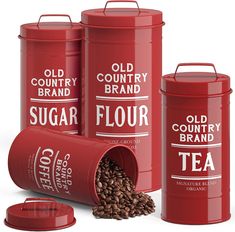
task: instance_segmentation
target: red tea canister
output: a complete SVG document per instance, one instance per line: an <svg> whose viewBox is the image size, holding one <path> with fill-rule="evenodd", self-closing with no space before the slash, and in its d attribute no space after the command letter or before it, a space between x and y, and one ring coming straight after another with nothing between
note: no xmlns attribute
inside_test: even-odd
<svg viewBox="0 0 235 232"><path fill-rule="evenodd" d="M76 135L63 134L63 133L45 128L29 127L21 131L10 148L8 162L9 172L12 179L20 188L26 189L79 202L87 204L94 205L99 202L99 199L96 190L95 184L96 172L100 161L104 156L108 156L118 164L136 185L138 171L137 162L132 150L123 145L115 145L94 139L90 139Z"/></svg>
<svg viewBox="0 0 235 232"><path fill-rule="evenodd" d="M162 28L163 24L162 17L162 12L157 10L139 8L137 1L107 1L105 8L88 10L82 12L82 24L84 28L84 42L85 52L84 56L85 88L85 135L89 137L95 137L115 144L119 143L127 145L134 151L137 159L139 170L139 176L137 186L137 190L142 191L152 191L161 188L161 129L160 96L157 91L160 87L160 81L162 73ZM107 8L114 2L131 2L136 4L137 8Z"/></svg>
<svg viewBox="0 0 235 232"><path fill-rule="evenodd" d="M230 86L230 80L229 76L223 74L217 73L213 64L203 63L184 63L178 65L175 73L166 75L162 78L162 83L161 90L162 94L163 152L163 168L162 195L162 219L171 222L185 224L205 224L227 221L230 217L230 132L229 125L230 121L229 110L229 100L231 91ZM178 68L182 66L210 66L214 68L214 73L204 72L182 72L178 73Z"/></svg>
<svg viewBox="0 0 235 232"><path fill-rule="evenodd" d="M22 24L19 38L21 39L21 129L31 126L43 126L65 132L77 134L81 132L81 105L80 101L81 97L81 69L80 65L81 61L81 51L82 29L81 24L72 22L69 15L56 14L56 15L51 14L49 15L41 15L37 23ZM44 17L67 17L70 22L41 22Z"/></svg>

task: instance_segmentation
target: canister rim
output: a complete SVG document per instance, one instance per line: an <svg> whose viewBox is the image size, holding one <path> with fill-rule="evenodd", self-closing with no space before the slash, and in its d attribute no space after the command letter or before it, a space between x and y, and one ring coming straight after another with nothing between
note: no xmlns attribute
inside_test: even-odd
<svg viewBox="0 0 235 232"><path fill-rule="evenodd" d="M232 93L230 86L230 77L227 75L219 73L215 73L205 72L181 72L176 74L174 73L169 74L162 77L161 84L161 93L165 95L173 96L186 97L201 97L199 98L208 97L217 97Z"/></svg>
<svg viewBox="0 0 235 232"><path fill-rule="evenodd" d="M193 95L179 94L171 93L164 91L161 89L160 88L160 93L163 95L176 97L189 98L211 98L222 97L228 95L229 95L234 91L231 89L228 91L220 94L204 95Z"/></svg>
<svg viewBox="0 0 235 232"><path fill-rule="evenodd" d="M33 41L44 42L54 42L52 43L57 42L67 42L80 41L82 40L82 36L81 38L73 39L57 39L59 40L55 39L54 40L50 39L39 39L31 38L23 37L20 35L18 35L18 38L21 40Z"/></svg>
<svg viewBox="0 0 235 232"><path fill-rule="evenodd" d="M119 156L119 158L124 156L128 158L132 157L132 161L131 161L133 166L129 166L128 164L129 170L133 169L132 172L132 176L130 176L130 178L133 182L134 185L136 185L138 178L138 164L134 154L132 150L127 146L122 144L118 144L114 145L107 143L107 145L106 147L96 160L94 160L94 163L95 167L92 167L89 172L89 175L91 183L90 188L91 186L91 194L93 198L94 203L96 203L96 205L99 201L98 195L96 190L95 185L96 178L95 178L99 165L100 161L106 156L110 157L111 159L115 159L115 154L113 157L111 152L111 154L108 153L116 149L122 150L120 149L126 150L127 153ZM121 168L125 169L125 164L122 165ZM127 157L127 154L128 154L129 157Z"/></svg>
<svg viewBox="0 0 235 232"><path fill-rule="evenodd" d="M79 23L57 22L41 22L40 25L37 23L29 23L21 25L19 38L22 39L36 41L69 41L82 40L82 34L83 28L81 24Z"/></svg>
<svg viewBox="0 0 235 232"><path fill-rule="evenodd" d="M81 22L81 25L84 27L90 28L105 29L139 29L154 28L163 27L165 24L165 22L160 23L162 24L157 24L145 26L119 26L121 27L115 26L116 27L108 26L101 26L85 24Z"/></svg>
<svg viewBox="0 0 235 232"><path fill-rule="evenodd" d="M138 10L131 8L109 8L106 12L102 7L97 9L93 9L87 10L82 12L82 24L88 27L113 28L129 28L127 27L134 28L142 27L163 26L164 24L162 21L162 12L158 10L141 8Z"/></svg>

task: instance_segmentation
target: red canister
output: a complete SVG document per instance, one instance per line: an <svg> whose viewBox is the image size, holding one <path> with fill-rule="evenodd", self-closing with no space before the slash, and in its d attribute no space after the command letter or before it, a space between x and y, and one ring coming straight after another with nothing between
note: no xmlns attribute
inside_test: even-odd
<svg viewBox="0 0 235 232"><path fill-rule="evenodd" d="M170 222L186 224L206 224L220 222L230 219L230 160L229 124L230 118L229 114L230 78L226 75L217 73L213 64L201 63L185 63L178 65L175 73L167 75L162 78L162 84L161 88L162 96L163 130L163 160L162 213L162 219ZM178 73L178 68L182 66L210 66L214 68L214 73L202 72L182 72Z"/></svg>
<svg viewBox="0 0 235 232"><path fill-rule="evenodd" d="M36 126L44 126L48 128L54 129L70 133L80 133L81 121L81 116L80 109L81 105L80 100L81 96L80 92L81 84L81 69L80 65L81 61L81 51L82 29L80 23L73 23L69 15L55 15L42 15L37 23L22 24L19 38L21 39L21 130L31 125ZM70 22L42 22L43 17L50 17L63 16L68 18Z"/></svg>
<svg viewBox="0 0 235 232"><path fill-rule="evenodd" d="M139 176L137 186L137 190L142 191L152 191L161 188L161 137L160 130L161 126L160 101L160 96L157 91L160 87L160 82L162 71L162 12L155 10L139 8L137 1L108 1L105 8L89 10L82 12L82 23L85 29L84 43L85 49L85 135L89 137L96 137L115 144L119 143L127 145L135 152L139 168ZM137 8L108 8L109 4L113 2L132 2L137 4Z"/></svg>
<svg viewBox="0 0 235 232"><path fill-rule="evenodd" d="M93 140L76 135L67 135L57 131L51 130L46 128L28 127L19 134L14 141L10 149L8 161L9 171L12 179L20 188L27 189L42 193L76 201L87 204L94 205L99 201L96 191L95 183L96 171L100 161L104 156L108 156L124 169L127 174L136 185L138 171L136 159L132 151L127 147L123 145L114 145L94 139Z"/></svg>

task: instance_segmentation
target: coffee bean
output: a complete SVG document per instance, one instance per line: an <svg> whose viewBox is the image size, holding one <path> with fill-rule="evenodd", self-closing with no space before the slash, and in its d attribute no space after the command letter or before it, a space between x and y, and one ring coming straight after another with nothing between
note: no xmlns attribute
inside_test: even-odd
<svg viewBox="0 0 235 232"><path fill-rule="evenodd" d="M142 215L147 215L154 212L155 205L151 197L144 193L135 191L135 187L132 182L127 176L123 170L113 161L111 159L106 157L107 158L102 159L99 165L96 175L96 190L98 195L100 199L99 205L93 208L93 215L97 218L113 218L119 220Z"/></svg>
<svg viewBox="0 0 235 232"><path fill-rule="evenodd" d="M119 191L115 193L116 196L120 196L122 193L123 192Z"/></svg>
<svg viewBox="0 0 235 232"><path fill-rule="evenodd" d="M112 218L119 220L122 220L122 217L118 215L116 215Z"/></svg>
<svg viewBox="0 0 235 232"><path fill-rule="evenodd" d="M109 185L112 185L114 182L114 180L112 179L109 181Z"/></svg>
<svg viewBox="0 0 235 232"><path fill-rule="evenodd" d="M101 188L102 188L102 183L99 181L97 184L98 187Z"/></svg>
<svg viewBox="0 0 235 232"><path fill-rule="evenodd" d="M106 199L106 197L104 193L101 193L100 196L102 199Z"/></svg>
<svg viewBox="0 0 235 232"><path fill-rule="evenodd" d="M99 205L97 209L100 211L104 209L104 206L102 204L100 207Z"/></svg>
<svg viewBox="0 0 235 232"><path fill-rule="evenodd" d="M138 202L138 201L135 197L133 200L133 204L137 204Z"/></svg>
<svg viewBox="0 0 235 232"><path fill-rule="evenodd" d="M119 203L119 199L116 195L114 198L114 200L117 202L115 203Z"/></svg>

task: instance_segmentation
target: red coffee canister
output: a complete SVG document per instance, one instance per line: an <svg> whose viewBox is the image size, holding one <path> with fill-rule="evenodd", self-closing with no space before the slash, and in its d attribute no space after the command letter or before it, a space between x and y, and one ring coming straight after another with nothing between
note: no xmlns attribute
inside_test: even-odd
<svg viewBox="0 0 235 232"><path fill-rule="evenodd" d="M94 205L100 201L96 192L95 180L96 176L96 171L100 161L104 156L108 156L118 164L126 173L130 177L134 184L136 184L138 172L137 163L136 159L132 151L127 147L123 145L114 145L94 139L90 139L76 135L70 135L45 128L28 127L19 134L14 141L10 149L8 161L9 171L12 179L20 188L27 189L42 193L80 202L87 204Z"/></svg>
<svg viewBox="0 0 235 232"><path fill-rule="evenodd" d="M120 143L129 146L135 153L137 159L139 170L139 176L137 186L137 190L142 191L153 191L161 188L161 129L160 96L156 90L160 88L160 81L162 73L162 28L163 24L161 11L139 8L137 1L124 1L107 1L105 8L88 10L82 12L82 24L85 29L84 43L85 43L85 113L85 135L89 137L96 137L115 144ZM113 2L131 2L136 4L137 8L107 8Z"/></svg>
<svg viewBox="0 0 235 232"><path fill-rule="evenodd" d="M231 91L229 76L217 73L213 64L203 63L186 63L179 64L174 74L165 75L162 79L162 83L161 90L162 94L163 132L163 160L162 213L162 219L171 222L185 224L204 224L215 223L225 221L230 218L230 132L229 100ZM210 66L214 68L214 73L204 72L182 72L178 73L178 68L182 66Z"/></svg>
<svg viewBox="0 0 235 232"><path fill-rule="evenodd" d="M69 15L53 14L41 15L37 23L22 24L19 38L21 39L21 130L31 125L36 126L43 126L65 132L76 134L81 133L81 104L80 100L81 96L80 90L81 86L81 51L82 29L80 23L73 23ZM70 22L42 22L43 17L55 17L60 16L67 17Z"/></svg>

